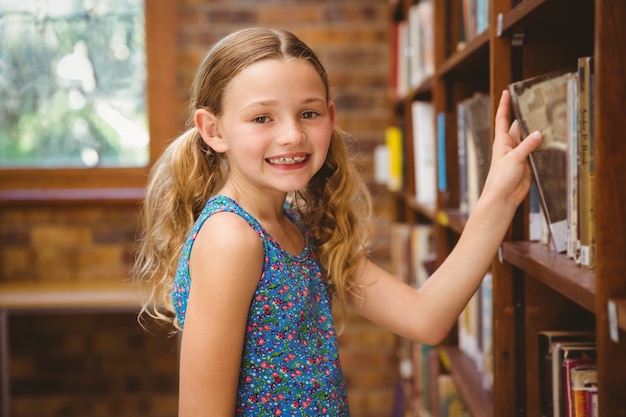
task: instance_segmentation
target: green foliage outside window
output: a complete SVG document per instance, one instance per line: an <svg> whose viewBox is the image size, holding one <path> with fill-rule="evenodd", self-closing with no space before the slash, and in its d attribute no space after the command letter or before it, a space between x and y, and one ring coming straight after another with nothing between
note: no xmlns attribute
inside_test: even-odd
<svg viewBox="0 0 626 417"><path fill-rule="evenodd" d="M149 137L147 129L145 40L143 0L0 0L0 166L6 168L115 167L130 167L147 165L148 160Z"/></svg>

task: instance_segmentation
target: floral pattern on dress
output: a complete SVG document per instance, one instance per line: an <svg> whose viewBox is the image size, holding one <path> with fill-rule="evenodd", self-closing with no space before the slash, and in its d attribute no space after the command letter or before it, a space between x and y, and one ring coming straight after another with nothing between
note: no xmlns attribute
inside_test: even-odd
<svg viewBox="0 0 626 417"><path fill-rule="evenodd" d="M225 211L235 213L244 218L263 240L265 256L263 271L249 310L240 374L236 408L236 416L349 416L346 386L339 358L334 324L332 318L330 289L325 281L318 261L309 238L294 212L286 210L286 214L304 231L308 243L301 254L293 255L283 250L252 216L244 210L233 200L224 196L215 196L209 200L189 235L182 252L172 291L172 298L180 326L184 326L187 299L191 283L188 266L191 249L198 232L204 223L212 214Z"/></svg>

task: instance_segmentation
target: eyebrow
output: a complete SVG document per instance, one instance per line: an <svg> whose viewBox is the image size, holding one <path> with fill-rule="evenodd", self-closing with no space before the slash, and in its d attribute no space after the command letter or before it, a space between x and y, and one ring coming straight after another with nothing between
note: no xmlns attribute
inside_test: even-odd
<svg viewBox="0 0 626 417"><path fill-rule="evenodd" d="M257 107L272 107L278 105L278 101L274 100L260 100L251 103L245 106L244 105L244 109L248 108ZM325 104L327 100L317 97L312 97L306 99L302 101L302 104L307 104L316 103L320 102Z"/></svg>

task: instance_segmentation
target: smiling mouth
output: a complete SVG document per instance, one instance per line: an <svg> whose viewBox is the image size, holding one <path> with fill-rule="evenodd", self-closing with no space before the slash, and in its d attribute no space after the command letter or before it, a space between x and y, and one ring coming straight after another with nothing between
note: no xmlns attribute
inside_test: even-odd
<svg viewBox="0 0 626 417"><path fill-rule="evenodd" d="M303 162L307 160L309 156L307 155L303 155L305 156L290 157L286 157L270 158L266 159L267 162L271 164L278 165L290 165L297 164Z"/></svg>

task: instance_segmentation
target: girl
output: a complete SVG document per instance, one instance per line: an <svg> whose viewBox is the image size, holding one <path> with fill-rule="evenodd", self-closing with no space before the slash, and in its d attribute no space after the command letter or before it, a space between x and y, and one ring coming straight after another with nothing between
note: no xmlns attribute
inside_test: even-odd
<svg viewBox="0 0 626 417"><path fill-rule="evenodd" d="M492 162L484 190L454 250L423 287L417 290L407 286L368 260L366 252L366 223L369 201L364 185L352 166L340 133L335 126L335 106L330 97L327 74L313 51L293 34L278 30L252 28L229 35L214 46L200 66L191 91L191 127L168 147L151 172L143 211L143 235L134 274L139 282L148 287L150 296L143 309L153 316L171 322L181 332L179 416L350 415L331 313L331 298L405 338L436 345L449 331L486 272L517 207L527 193L531 179L526 157L541 141L538 133L519 143L516 127L509 129L509 95L504 91L497 111Z"/></svg>

